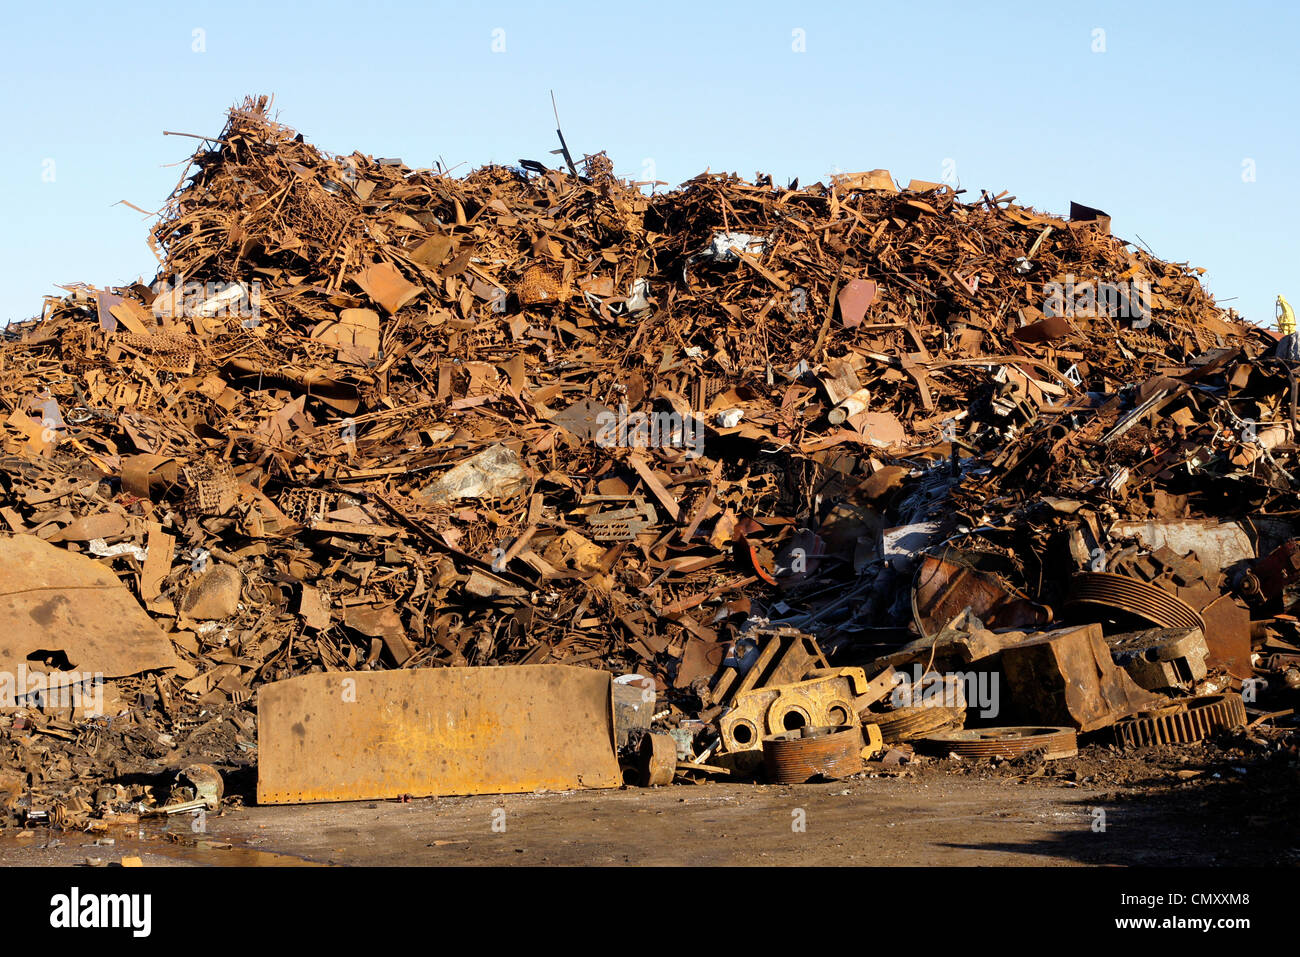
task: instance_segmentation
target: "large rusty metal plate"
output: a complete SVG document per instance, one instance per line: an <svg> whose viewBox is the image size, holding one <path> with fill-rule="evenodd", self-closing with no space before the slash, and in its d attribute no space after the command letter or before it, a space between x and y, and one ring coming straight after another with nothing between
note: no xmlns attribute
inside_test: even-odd
<svg viewBox="0 0 1300 957"><path fill-rule="evenodd" d="M0 667L0 672L12 675L20 665L34 671L47 672L38 662L45 657L65 656L68 667L81 674L99 674L109 679L178 665L170 641L106 564L46 542L31 535L0 536ZM66 672L51 671L46 675L51 687L58 686Z"/></svg>
<svg viewBox="0 0 1300 957"><path fill-rule="evenodd" d="M610 673L562 665L523 665L317 674L296 677L263 686L258 697L258 803L279 804L381 799L403 796L440 796L618 787L621 782L614 741L612 682Z"/></svg>

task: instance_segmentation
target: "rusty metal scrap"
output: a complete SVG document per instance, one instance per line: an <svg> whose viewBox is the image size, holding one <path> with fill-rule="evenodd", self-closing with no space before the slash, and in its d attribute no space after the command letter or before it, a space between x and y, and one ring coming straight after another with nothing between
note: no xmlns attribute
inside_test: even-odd
<svg viewBox="0 0 1300 957"><path fill-rule="evenodd" d="M0 613L5 623L0 639L0 668L11 677L21 668L42 676L44 684L65 684L71 672L78 680L116 678L175 668L177 661L172 644L107 567L87 556L76 554L33 536L0 537ZM11 685L1 704L12 707L15 698L26 696L28 688Z"/></svg>
<svg viewBox="0 0 1300 957"><path fill-rule="evenodd" d="M966 708L935 703L898 708L882 713L866 712L861 715L862 721L876 723L885 742L892 743L911 740L949 728L960 728L966 720Z"/></svg>
<svg viewBox="0 0 1300 957"><path fill-rule="evenodd" d="M731 753L758 750L767 737L804 727L856 724L858 712L854 702L868 690L865 674L859 667L832 670L810 680L762 687L737 695L732 706L721 720L720 728L724 751Z"/></svg>
<svg viewBox="0 0 1300 957"><path fill-rule="evenodd" d="M588 669L544 665L509 668L426 669L350 675L305 675L265 686L258 700L259 748L258 801L273 804L372 799L411 796L525 792L541 788L553 789L617 787L621 781L615 749L610 675Z"/></svg>
<svg viewBox="0 0 1300 957"><path fill-rule="evenodd" d="M922 743L941 752L967 758L996 758L1013 759L1041 751L1045 759L1056 759L1075 756L1078 752L1077 735L1072 728L1050 727L991 727L987 728L935 732L923 737Z"/></svg>
<svg viewBox="0 0 1300 957"><path fill-rule="evenodd" d="M1206 663L1209 653L1204 634L1198 629L1155 629L1123 635L1106 636L1113 658L1141 686L1149 690L1181 689L1189 691L1209 674Z"/></svg>
<svg viewBox="0 0 1300 957"><path fill-rule="evenodd" d="M1278 546L1275 550L1255 564L1244 574L1239 586L1240 592L1247 601L1253 605L1266 606L1270 603L1276 603L1288 612L1293 612L1300 603L1300 594L1296 594L1296 587L1300 582L1300 540L1292 539Z"/></svg>
<svg viewBox="0 0 1300 957"><path fill-rule="evenodd" d="M839 779L862 771L864 740L861 729L855 726L836 726L814 727L811 726L766 737L762 743L763 762L770 782L782 784L795 784L817 779Z"/></svg>
<svg viewBox="0 0 1300 957"><path fill-rule="evenodd" d="M1244 726L1247 721L1247 715L1240 695L1230 693L1195 697L1176 701L1166 706L1132 715L1117 723L1114 729L1117 740L1127 748L1172 743L1195 743L1222 731Z"/></svg>
<svg viewBox="0 0 1300 957"><path fill-rule="evenodd" d="M1124 670L1115 665L1099 626L1092 624L1037 635L1003 649L999 655L1014 707L1023 714L1061 726L1070 726L1085 732L1109 726L1118 720L1141 709L1151 707L1163 699L1139 687Z"/></svg>
<svg viewBox="0 0 1300 957"><path fill-rule="evenodd" d="M265 97L232 108L220 136L203 142L148 234L161 265L153 282L99 288L77 283L0 337L0 516L6 536L96 563L161 635L165 652L119 669L107 694L115 725L51 705L0 715L0 769L20 769L69 814L86 816L114 773L160 773L163 755L242 766L259 760L254 695L309 675L559 664L640 677L656 732L691 727L691 764L730 752L743 698L858 666L833 714L809 710L807 724L879 724L893 740L963 723L966 709L891 710L879 703L888 666L951 652L955 661L1029 659L1000 636L1095 624L1100 632L1050 665L1059 700L1017 685L1027 721L1096 728L1151 702L1118 668L1101 705L1061 699L1074 667L1114 667L1102 638L1155 625L1204 628L1208 681L1241 682L1256 672L1251 655L1290 604L1294 500L1300 468L1293 363L1276 355L1277 337L1216 304L1193 267L1163 261L1112 234L1106 213L1075 203L1066 218L928 182L899 188L886 170L846 174L802 188L708 172L664 193L619 180L603 153L566 168L486 166L461 177L356 153L330 156L275 119ZM788 729L756 714L747 750ZM58 730L56 749L32 747L36 727Z"/></svg>
<svg viewBox="0 0 1300 957"><path fill-rule="evenodd" d="M1153 585L1124 575L1101 572L1084 572L1075 577L1071 603L1087 603L1111 607L1136 614L1162 627L1171 628L1175 627L1205 629L1205 623L1192 608L1175 596Z"/></svg>

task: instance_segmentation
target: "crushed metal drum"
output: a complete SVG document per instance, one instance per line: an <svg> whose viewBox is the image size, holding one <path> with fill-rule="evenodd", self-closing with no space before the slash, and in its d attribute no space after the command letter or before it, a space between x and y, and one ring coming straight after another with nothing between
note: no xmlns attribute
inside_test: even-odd
<svg viewBox="0 0 1300 957"><path fill-rule="evenodd" d="M667 734L647 733L642 736L638 751L638 767L641 785L653 787L664 786L672 783L677 763L677 746L675 740Z"/></svg>

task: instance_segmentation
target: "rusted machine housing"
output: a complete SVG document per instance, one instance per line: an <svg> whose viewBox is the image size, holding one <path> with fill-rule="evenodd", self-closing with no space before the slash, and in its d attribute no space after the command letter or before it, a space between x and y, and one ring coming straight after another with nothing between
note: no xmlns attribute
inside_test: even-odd
<svg viewBox="0 0 1300 957"><path fill-rule="evenodd" d="M719 674L712 688L712 698L715 703L722 704L757 688L801 681L812 671L829 667L814 637L791 627L783 626L774 628L752 629L743 635L742 640L754 641L758 648L758 656L743 674L737 667L726 667Z"/></svg>
<svg viewBox="0 0 1300 957"><path fill-rule="evenodd" d="M1256 563L1246 572L1238 586L1238 591L1251 606L1261 607L1278 600L1285 612L1292 612L1300 601L1300 539L1293 539L1284 543Z"/></svg>

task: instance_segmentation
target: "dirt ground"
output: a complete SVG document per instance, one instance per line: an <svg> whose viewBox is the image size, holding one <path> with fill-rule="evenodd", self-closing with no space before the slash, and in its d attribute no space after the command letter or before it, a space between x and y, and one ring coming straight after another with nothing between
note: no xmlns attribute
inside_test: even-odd
<svg viewBox="0 0 1300 957"><path fill-rule="evenodd" d="M33 830L0 832L0 865L114 865L124 856L139 856L146 865L967 865L1238 865L1300 863L1300 820L1295 803L1300 777L1289 755L1247 757L1232 750L1202 744L1120 754L1103 747L1086 747L1077 758L1047 762L1035 757L997 764L930 760L888 772L878 770L844 781L788 786L735 783L676 784L672 787L279 807L233 806L200 822L189 815L100 835Z"/></svg>

